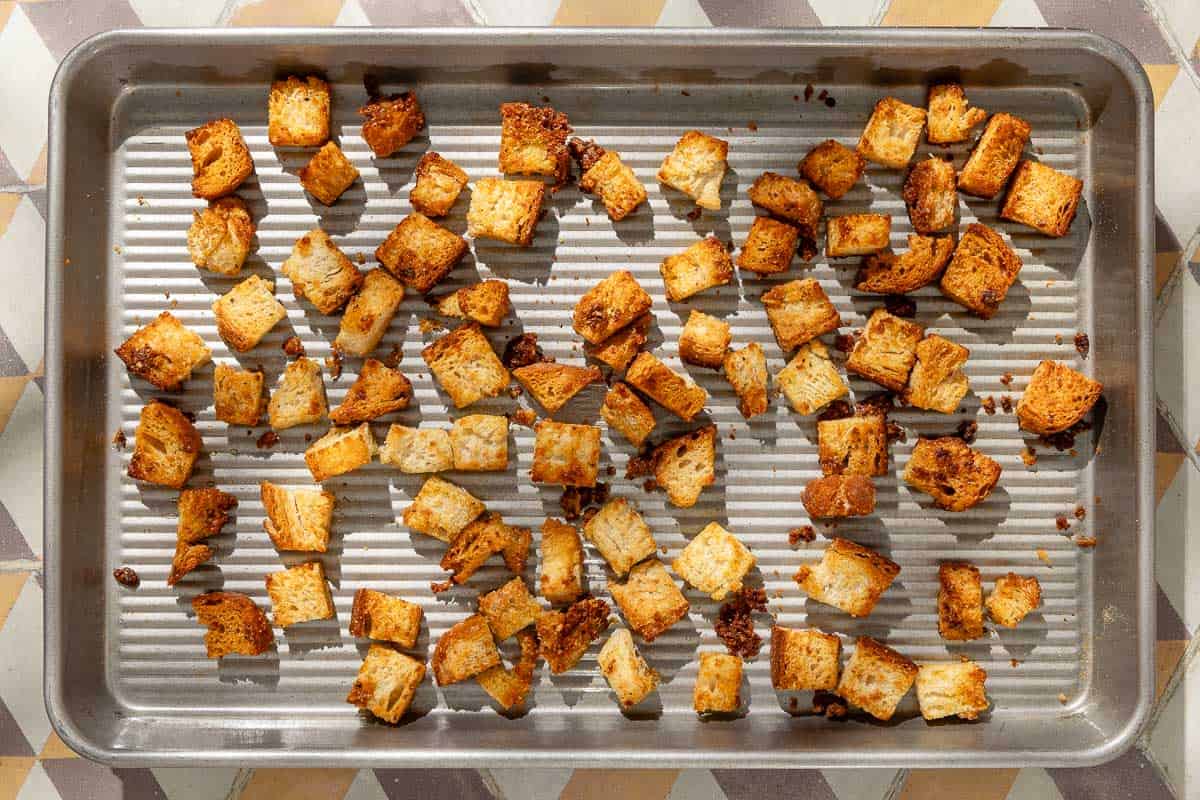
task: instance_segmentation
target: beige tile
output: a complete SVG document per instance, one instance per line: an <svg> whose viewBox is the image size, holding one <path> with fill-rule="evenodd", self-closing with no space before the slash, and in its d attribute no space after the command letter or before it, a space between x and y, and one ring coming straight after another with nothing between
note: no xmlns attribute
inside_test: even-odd
<svg viewBox="0 0 1200 800"><path fill-rule="evenodd" d="M909 773L908 779L900 793L898 800L1005 800L1020 770L1014 769L954 769L950 770L916 769Z"/></svg>
<svg viewBox="0 0 1200 800"><path fill-rule="evenodd" d="M4 430L11 415L24 390L29 378L28 374L27 376L0 377L0 433Z"/></svg>
<svg viewBox="0 0 1200 800"><path fill-rule="evenodd" d="M11 800L17 797L35 761L33 757L1 757L0 762L0 800Z"/></svg>
<svg viewBox="0 0 1200 800"><path fill-rule="evenodd" d="M957 26L976 27L988 25L1000 5L1000 0L978 0L969 3L958 0L892 0L882 22L886 26Z"/></svg>
<svg viewBox="0 0 1200 800"><path fill-rule="evenodd" d="M337 18L343 4L342 0L253 0L246 3L236 10L230 19L230 24L234 26L331 26Z"/></svg>
<svg viewBox="0 0 1200 800"><path fill-rule="evenodd" d="M276 800L285 796L289 800L327 800L344 797L358 772L354 769L256 769L239 796L240 800Z"/></svg>
<svg viewBox="0 0 1200 800"><path fill-rule="evenodd" d="M79 755L69 748L61 739L56 732L52 731L38 757L40 759L56 759L79 758Z"/></svg>
<svg viewBox="0 0 1200 800"><path fill-rule="evenodd" d="M647 0L643 2L593 2L593 0L563 0L553 20L553 25L566 26L651 26L656 23L665 4L665 0Z"/></svg>
<svg viewBox="0 0 1200 800"><path fill-rule="evenodd" d="M1155 110L1158 108L1178 73L1180 68L1178 64L1142 64L1150 80L1153 93Z"/></svg>
<svg viewBox="0 0 1200 800"><path fill-rule="evenodd" d="M662 800L668 796L678 775L679 770L629 770L623 771L591 769L578 769L561 792L560 800L610 800L614 798L635 797L641 800Z"/></svg>
<svg viewBox="0 0 1200 800"><path fill-rule="evenodd" d="M1156 699L1160 698L1162 693L1175 670L1188 644L1188 640L1161 640L1156 642L1155 653L1155 680L1156 684L1155 695Z"/></svg>
<svg viewBox="0 0 1200 800"><path fill-rule="evenodd" d="M2 628L12 606L16 600L29 575L29 572L17 572L13 573L0 573L0 628Z"/></svg>

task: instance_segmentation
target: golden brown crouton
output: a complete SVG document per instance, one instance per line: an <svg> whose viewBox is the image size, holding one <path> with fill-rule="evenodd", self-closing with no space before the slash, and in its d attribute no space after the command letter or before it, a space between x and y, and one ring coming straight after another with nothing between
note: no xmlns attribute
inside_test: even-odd
<svg viewBox="0 0 1200 800"><path fill-rule="evenodd" d="M737 712L741 704L740 688L743 670L743 662L740 657L726 653L712 652L704 652L699 655L699 665L693 695L694 710L699 714L731 714Z"/></svg>
<svg viewBox="0 0 1200 800"><path fill-rule="evenodd" d="M384 269L374 269L365 274L361 289L349 303L344 311L334 346L344 353L361 357L370 354L375 348L386 331L404 296L404 287Z"/></svg>
<svg viewBox="0 0 1200 800"><path fill-rule="evenodd" d="M958 176L958 188L966 193L988 199L995 197L1001 190L1016 166L1031 133L1031 127L1024 119L1005 113L996 113L991 117L982 135Z"/></svg>
<svg viewBox="0 0 1200 800"><path fill-rule="evenodd" d="M624 370L641 349L647 340L647 334L653 315L647 312L632 323L613 334L598 344L586 342L584 346L586 354L618 371Z"/></svg>
<svg viewBox="0 0 1200 800"><path fill-rule="evenodd" d="M615 382L607 393L600 410L601 415L610 428L618 430L635 446L641 447L656 425L654 415L648 406L624 382Z"/></svg>
<svg viewBox="0 0 1200 800"><path fill-rule="evenodd" d="M777 274L787 270L796 252L800 234L798 227L763 216L756 216L741 250L737 262L739 268L760 274Z"/></svg>
<svg viewBox="0 0 1200 800"><path fill-rule="evenodd" d="M493 471L506 469L508 462L508 418L502 415L472 414L455 419L449 434L452 452L454 469L462 471Z"/></svg>
<svg viewBox="0 0 1200 800"><path fill-rule="evenodd" d="M881 476L887 474L888 448L885 419L877 414L818 421L819 461L824 475L842 475Z"/></svg>
<svg viewBox="0 0 1200 800"><path fill-rule="evenodd" d="M708 397L707 392L688 377L673 371L651 353L641 352L629 366L625 378L628 383L685 421L691 421L702 409Z"/></svg>
<svg viewBox="0 0 1200 800"><path fill-rule="evenodd" d="M628 630L622 627L612 633L598 654L598 663L601 673L615 693L620 707L627 709L637 705L658 687L659 675L647 665L644 659L638 651Z"/></svg>
<svg viewBox="0 0 1200 800"><path fill-rule="evenodd" d="M890 242L891 217L883 214L851 214L837 217L831 217L827 220L825 253L827 257L843 257L872 254L886 249Z"/></svg>
<svg viewBox="0 0 1200 800"><path fill-rule="evenodd" d="M539 648L536 634L531 631L522 631L517 634L520 651L519 659L511 670L505 669L503 664L491 667L475 676L476 681L490 697L506 710L510 709L523 703L532 685L539 655Z"/></svg>
<svg viewBox="0 0 1200 800"><path fill-rule="evenodd" d="M694 130L688 130L680 139L660 167L657 176L660 181L694 199L701 208L716 210L720 208L720 187L727 165L728 142Z"/></svg>
<svg viewBox="0 0 1200 800"><path fill-rule="evenodd" d="M539 591L542 597L553 604L568 603L575 601L584 593L583 570L583 549L579 534L575 527L553 518L548 518L543 524L541 531L541 569L539 579Z"/></svg>
<svg viewBox="0 0 1200 800"><path fill-rule="evenodd" d="M656 484L667 492L669 502L678 507L688 508L695 505L703 489L715 481L715 458L716 426L711 424L666 441L655 448L651 456Z"/></svg>
<svg viewBox="0 0 1200 800"><path fill-rule="evenodd" d="M266 399L264 395L264 377L261 371L240 370L227 364L219 364L215 367L213 380L215 416L219 420L233 425L256 426L266 406Z"/></svg>
<svg viewBox="0 0 1200 800"><path fill-rule="evenodd" d="M679 302L709 288L730 283L733 276L733 264L728 251L723 243L711 234L683 251L663 260L660 267L668 300Z"/></svg>
<svg viewBox="0 0 1200 800"><path fill-rule="evenodd" d="M129 478L178 489L184 485L190 476L202 444L201 437L192 423L184 414L174 407L152 400L142 409L135 433L135 443L128 469Z"/></svg>
<svg viewBox="0 0 1200 800"><path fill-rule="evenodd" d="M603 383L605 377L597 367L583 367L550 362L538 362L514 370L512 374L517 380L547 412L553 414L562 408L577 394L589 385L595 383Z"/></svg>
<svg viewBox="0 0 1200 800"><path fill-rule="evenodd" d="M223 118L211 121L200 127L186 132L185 137L191 160L194 175L191 186L193 195L200 198L212 200L232 193L253 172L253 161L238 126L230 119Z"/></svg>
<svg viewBox="0 0 1200 800"><path fill-rule="evenodd" d="M281 271L292 283L295 297L309 300L322 314L332 314L348 302L361 286L363 278L360 272L323 230L317 228L308 232L295 243L291 255L281 264Z"/></svg>
<svg viewBox="0 0 1200 800"><path fill-rule="evenodd" d="M468 182L468 174L451 161L434 152L430 151L425 153L418 163L415 172L416 182L408 197L414 210L430 217L439 217L448 214Z"/></svg>
<svg viewBox="0 0 1200 800"><path fill-rule="evenodd" d="M477 239L494 239L527 248L532 243L536 226L541 213L546 187L541 181L518 180L509 181L499 178L481 178L475 184L467 214L468 235Z"/></svg>
<svg viewBox="0 0 1200 800"><path fill-rule="evenodd" d="M649 527L635 507L622 497L615 497L608 500L584 525L584 535L597 549L618 576L623 576L637 563L654 554L657 546Z"/></svg>
<svg viewBox="0 0 1200 800"><path fill-rule="evenodd" d="M994 587L986 602L989 615L996 623L1009 628L1015 627L1031 612L1041 605L1041 594L1040 583L1036 577L1023 577L1010 572L996 579Z"/></svg>
<svg viewBox="0 0 1200 800"><path fill-rule="evenodd" d="M576 304L573 317L573 327L588 343L597 344L603 342L619 330L632 323L648 311L653 301L628 270L618 270L587 291Z"/></svg>
<svg viewBox="0 0 1200 800"><path fill-rule="evenodd" d="M923 328L918 324L893 315L879 307L871 315L861 337L858 338L846 362L846 369L893 391L901 391L905 386L917 357L916 349L923 336Z"/></svg>
<svg viewBox="0 0 1200 800"><path fill-rule="evenodd" d="M678 343L680 358L687 363L714 368L722 367L732 336L729 323L693 308L680 334Z"/></svg>
<svg viewBox="0 0 1200 800"><path fill-rule="evenodd" d="M187 244L190 258L197 267L225 275L235 275L239 273L248 254L255 232L255 226L245 202L237 197L224 197L213 201L201 212L194 212L194 220L187 233Z"/></svg>
<svg viewBox="0 0 1200 800"><path fill-rule="evenodd" d="M274 635L266 616L249 597L243 594L230 592L207 592L193 598L191 603L199 623L209 628L205 635L206 654L208 658L219 658L230 654L259 655L267 651L274 643Z"/></svg>
<svg viewBox="0 0 1200 800"><path fill-rule="evenodd" d="M823 554L822 560L815 566L802 565L793 578L811 599L837 607L854 617L864 617L870 614L881 596L900 572L899 565L871 549L840 538L834 538Z"/></svg>
<svg viewBox="0 0 1200 800"><path fill-rule="evenodd" d="M833 363L824 344L818 338L801 345L793 359L775 376L775 382L780 388L794 411L803 415L812 414L829 403L848 394L848 388Z"/></svg>
<svg viewBox="0 0 1200 800"><path fill-rule="evenodd" d="M977 567L967 562L943 562L939 567L939 591L937 599L939 633L942 638L953 641L965 641L980 638L983 634L983 600L980 574Z"/></svg>
<svg viewBox="0 0 1200 800"><path fill-rule="evenodd" d="M962 369L969 356L969 349L931 333L921 340L916 347L916 361L910 374L908 384L903 393L903 401L918 408L937 411L948 414L954 413L969 387L969 381Z"/></svg>
<svg viewBox="0 0 1200 800"><path fill-rule="evenodd" d="M320 421L327 411L327 402L319 363L305 357L301 357L287 365L278 385L270 398L268 416L271 427L276 430L281 430L299 425L312 424Z"/></svg>
<svg viewBox="0 0 1200 800"><path fill-rule="evenodd" d="M817 194L807 183L771 172L765 172L755 180L748 191L749 198L754 205L766 210L775 216L788 221L797 227L801 235L809 239L816 238L817 226L823 212L823 205Z"/></svg>
<svg viewBox="0 0 1200 800"><path fill-rule="evenodd" d="M804 278L777 285L762 295L761 300L780 348L786 353L823 334L836 330L841 324L841 317L817 281L811 278Z"/></svg>
<svg viewBox="0 0 1200 800"><path fill-rule="evenodd" d="M372 644L369 649L346 699L348 703L366 710L383 721L396 724L407 711L418 688L425 676L426 668L423 663L386 645Z"/></svg>
<svg viewBox="0 0 1200 800"><path fill-rule="evenodd" d="M330 207L358 178L360 173L334 141L325 144L299 172L300 184L321 203Z"/></svg>
<svg viewBox="0 0 1200 800"><path fill-rule="evenodd" d="M861 475L845 474L834 474L815 479L806 484L801 497L802 503L811 518L839 518L865 516L874 511L876 500L875 488L870 478Z"/></svg>
<svg viewBox="0 0 1200 800"><path fill-rule="evenodd" d="M886 97L878 101L857 146L857 151L869 160L893 168L902 168L907 166L917 147L925 124L926 110L909 105L893 97Z"/></svg>
<svg viewBox="0 0 1200 800"><path fill-rule="evenodd" d="M902 294L911 292L935 281L950 260L955 244L952 236L933 237L908 234L908 251L899 255L889 252L870 255L866 257L855 279L855 288L860 291L887 294Z"/></svg>
<svg viewBox="0 0 1200 800"><path fill-rule="evenodd" d="M753 342L740 350L729 351L726 355L724 362L725 375L738 397L738 409L745 419L749 419L766 411L768 407L767 385L769 378L764 351L758 343Z"/></svg>
<svg viewBox="0 0 1200 800"><path fill-rule="evenodd" d="M920 439L915 446L903 474L904 480L913 487L930 495L937 507L950 511L964 511L983 501L995 487L1001 474L1001 467L995 460L969 446L958 437L943 437L936 439Z"/></svg>
<svg viewBox="0 0 1200 800"><path fill-rule="evenodd" d="M335 497L332 493L318 489L292 488L261 481L260 486L260 495L267 518L262 525L277 549L286 551L326 552L332 523Z"/></svg>
<svg viewBox="0 0 1200 800"><path fill-rule="evenodd" d="M470 322L462 325L424 348L422 356L440 386L451 398L456 408L464 408L483 398L495 397L509 385L510 376L476 322Z"/></svg>
<svg viewBox="0 0 1200 800"><path fill-rule="evenodd" d="M189 544L177 540L176 548L166 580L167 586L174 586L186 575L211 559L214 551L209 546L202 544Z"/></svg>
<svg viewBox="0 0 1200 800"><path fill-rule="evenodd" d="M449 542L485 511L485 505L464 489L438 477L429 477L403 514L403 524L416 531Z"/></svg>
<svg viewBox="0 0 1200 800"><path fill-rule="evenodd" d="M177 539L186 544L196 543L219 533L221 529L229 520L229 511L237 506L237 498L215 488L183 489L177 503L179 518L177 529Z"/></svg>
<svg viewBox="0 0 1200 800"><path fill-rule="evenodd" d="M504 317L511 309L508 286L503 280L488 280L483 282L462 288L440 298L436 303L436 308L439 314L472 320L489 327L496 327L500 325Z"/></svg>
<svg viewBox="0 0 1200 800"><path fill-rule="evenodd" d="M654 557L631 567L625 583L608 582L609 591L625 618L629 626L647 642L651 642L686 615L690 605L662 563Z"/></svg>
<svg viewBox="0 0 1200 800"><path fill-rule="evenodd" d="M568 135L572 132L567 115L548 107L536 107L523 103L505 103L500 105L501 121L501 138L499 150L499 171L505 174L532 174L553 176L558 183L563 183L568 175L570 161L566 144Z"/></svg>
<svg viewBox="0 0 1200 800"><path fill-rule="evenodd" d="M394 466L402 472L412 474L431 473L454 469L453 453L449 431L442 429L416 429L394 423L390 428L384 444L379 450L380 462Z"/></svg>
<svg viewBox="0 0 1200 800"><path fill-rule="evenodd" d="M936 157L930 157L921 161L911 169L903 187L902 195L907 207L909 217L916 232L926 234L944 231L954 225L957 206L956 176L953 163Z"/></svg>
<svg viewBox="0 0 1200 800"><path fill-rule="evenodd" d="M502 641L512 636L522 629L535 624L543 609L529 591L523 579L518 575L500 587L479 597L479 611L486 619L496 640Z"/></svg>
<svg viewBox="0 0 1200 800"><path fill-rule="evenodd" d="M773 688L781 690L834 690L837 686L840 667L841 641L838 636L815 629L792 629L774 625L771 632L771 678Z"/></svg>
<svg viewBox="0 0 1200 800"><path fill-rule="evenodd" d="M252 275L212 303L211 307L216 319L218 333L229 346L239 352L246 352L254 348L269 331L281 320L286 317L286 308L273 296L274 284L256 275Z"/></svg>
<svg viewBox="0 0 1200 800"><path fill-rule="evenodd" d="M755 564L757 560L750 550L731 533L716 522L711 522L694 537L671 564L672 568L689 584L702 592L708 593L713 600L722 600L729 594L741 590L743 578Z"/></svg>
<svg viewBox="0 0 1200 800"><path fill-rule="evenodd" d="M986 110L976 107L968 109L968 102L960 84L940 84L931 86L928 95L928 122L927 139L932 144L945 144L966 141L972 128L985 120L987 116Z"/></svg>
<svg viewBox="0 0 1200 800"><path fill-rule="evenodd" d="M425 125L425 118L416 96L411 91L384 97L377 97L357 110L364 119L361 129L361 136L378 158L388 158L414 138Z"/></svg>
<svg viewBox="0 0 1200 800"><path fill-rule="evenodd" d="M569 486L594 486L599 472L600 442L600 428L588 425L560 423L544 419L536 425L536 432L531 477L535 483L548 483Z"/></svg>
<svg viewBox="0 0 1200 800"><path fill-rule="evenodd" d="M305 452L305 462L315 481L320 482L349 472L370 463L377 449L369 424L364 422L356 427L333 427L323 436L312 443Z"/></svg>
<svg viewBox="0 0 1200 800"><path fill-rule="evenodd" d="M449 628L438 640L431 661L436 682L440 686L446 686L474 676L490 668L501 664L501 659L486 619L480 614L475 614Z"/></svg>
<svg viewBox="0 0 1200 800"><path fill-rule="evenodd" d="M163 391L177 391L194 369L207 363L211 357L211 352L200 336L184 326L176 317L165 311L159 314L151 323L139 329L114 351L130 371Z"/></svg>
<svg viewBox="0 0 1200 800"><path fill-rule="evenodd" d="M265 580L267 593L271 602L274 623L280 627L286 627L303 622L333 618L335 613L332 599L322 563L316 561L305 563L277 572L267 574Z"/></svg>
<svg viewBox="0 0 1200 800"><path fill-rule="evenodd" d="M839 143L833 139L829 139L814 147L804 158L798 166L800 173L832 199L840 199L857 183L865 170L866 160L860 153Z"/></svg>
<svg viewBox="0 0 1200 800"><path fill-rule="evenodd" d="M580 189L585 192L596 194L603 203L610 218L614 221L620 221L634 211L639 205L647 200L646 190L630 167L623 163L615 151L607 151L584 169L581 164L582 172L579 181ZM574 138L572 142L580 141Z"/></svg>
<svg viewBox="0 0 1200 800"><path fill-rule="evenodd" d="M1022 267L1021 259L995 230L978 223L971 223L961 237L940 282L940 288L943 294L985 319L991 318L998 309Z"/></svg>
<svg viewBox="0 0 1200 800"><path fill-rule="evenodd" d="M1052 237L1061 237L1066 235L1075 216L1083 186L1082 181L1037 162L1026 160L1020 164L1000 214L1001 218L1024 224Z"/></svg>
<svg viewBox="0 0 1200 800"><path fill-rule="evenodd" d="M1103 385L1059 362L1044 360L1039 363L1017 405L1016 411L1019 424L1022 429L1040 435L1047 435L1066 430L1081 420L1099 399Z"/></svg>
<svg viewBox="0 0 1200 800"><path fill-rule="evenodd" d="M347 425L373 420L379 417L408 407L412 394L412 383L398 370L386 366L377 360L368 358L364 362L354 383L347 392L342 403L328 414L331 420L336 425Z"/></svg>
<svg viewBox="0 0 1200 800"><path fill-rule="evenodd" d="M389 234L385 241L376 249L376 258L406 286L420 293L426 293L436 285L461 259L467 248L466 240L431 220L420 212L415 212L405 217Z"/></svg>
<svg viewBox="0 0 1200 800"><path fill-rule="evenodd" d="M986 672L973 661L958 661L952 662L920 665L916 680L916 688L918 701L922 717L929 721L957 715L960 719L974 720L991 706L985 691Z"/></svg>
<svg viewBox="0 0 1200 800"><path fill-rule="evenodd" d="M899 703L912 686L918 673L918 668L912 661L891 648L865 636L857 639L855 649L844 669L835 693L880 720L885 721L891 719Z"/></svg>
<svg viewBox="0 0 1200 800"><path fill-rule="evenodd" d="M268 102L268 141L275 146L315 147L324 144L330 137L330 108L331 102L329 85L318 77L310 75L302 79L293 75L271 84Z"/></svg>
<svg viewBox="0 0 1200 800"><path fill-rule="evenodd" d="M610 607L604 600L596 598L586 598L574 603L564 611L547 611L540 616L537 623L537 631L541 644L541 654L550 667L553 674L560 674L569 670L577 664L592 642L608 628Z"/></svg>

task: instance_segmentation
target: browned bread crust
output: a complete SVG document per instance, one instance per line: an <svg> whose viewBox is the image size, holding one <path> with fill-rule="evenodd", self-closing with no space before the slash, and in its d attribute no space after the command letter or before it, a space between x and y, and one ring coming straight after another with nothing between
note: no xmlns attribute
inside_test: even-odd
<svg viewBox="0 0 1200 800"><path fill-rule="evenodd" d="M805 508L811 517L820 518L855 517L868 515L874 511L876 499L875 487L870 478L858 475L831 475L815 479L806 484L801 498Z"/></svg>

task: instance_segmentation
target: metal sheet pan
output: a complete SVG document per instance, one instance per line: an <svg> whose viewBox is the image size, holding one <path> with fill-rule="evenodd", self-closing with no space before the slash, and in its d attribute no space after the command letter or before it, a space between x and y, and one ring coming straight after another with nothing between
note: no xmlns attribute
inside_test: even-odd
<svg viewBox="0 0 1200 800"><path fill-rule="evenodd" d="M1117 45L1094 35L1059 31L284 30L144 31L107 33L84 43L65 60L52 89L47 289L46 588L46 697L51 721L67 743L89 757L116 764L210 763L407 765L750 766L1085 764L1107 760L1129 745L1150 699L1152 643L1151 134L1149 86L1133 58ZM426 607L425 649L505 575L489 567L463 589L433 597L440 545L410 535L396 520L420 483L377 464L331 482L339 502L332 550L323 558L333 581L338 621L282 631L270 658L208 661L188 601L205 588L245 591L266 607L263 575L286 563L262 532L257 480L308 483L301 456L308 430L292 429L270 452L213 419L208 366L177 397L197 418L205 448L192 485L213 482L240 497L235 522L215 542L217 558L173 590L164 585L174 541L174 493L134 485L122 476L129 455L109 445L118 428L130 436L150 387L130 380L110 350L139 324L166 307L207 338L217 360L262 365L272 383L285 362L279 344L294 331L317 359L327 354L337 322L296 301L278 267L302 232L320 223L349 254L366 258L408 209L407 188L420 153L433 148L462 165L474 179L495 173L500 101L547 101L569 114L577 132L618 150L650 189L649 209L616 226L572 185L554 195L529 250L478 241L445 289L494 274L509 281L517 317L490 335L497 347L519 330L536 332L549 353L568 363L584 360L568 314L579 293L615 268L630 268L655 297L654 344L674 367L678 334L690 307L729 318L736 343L763 342L773 373L784 363L756 299L771 282L742 275L738 284L677 305L665 301L657 263L707 232L740 244L754 215L744 190L766 168L789 174L809 146L829 136L853 142L876 100L888 93L919 104L931 79L961 77L974 104L1030 119L1035 157L1085 180L1084 201L1070 236L1052 241L997 219L998 203L964 198L961 223L980 220L1006 231L1026 265L996 318L978 321L929 288L916 293L919 322L970 347L971 393L955 416L898 412L909 442L895 445L875 517L840 525L835 532L879 548L902 565L901 577L869 618L858 620L804 599L789 576L819 556L828 528L813 546L789 547L787 529L805 522L799 488L817 472L815 425L776 400L767 416L744 424L720 374L688 368L711 395L708 414L721 430L717 482L694 509L678 510L619 475L632 451L620 437L605 437L603 464L614 466L613 490L638 502L670 558L709 520L721 520L757 552L760 579L780 623L879 636L919 661L969 655L987 668L994 711L977 724L925 724L910 695L891 724L795 716L770 687L767 650L747 667L748 715L733 722L701 723L689 706L697 650L721 647L711 630L717 605L692 591L690 616L643 651L665 678L656 707L632 720L618 713L590 655L568 676L539 675L530 713L516 721L499 717L473 684L420 690L415 719L397 728L370 723L342 701L364 650L345 631L352 594L364 585L400 592ZM207 305L232 282L192 268L184 238L194 208L183 131L219 115L241 124L257 169L242 189L259 226L249 271L274 278L289 317L251 354L234 359L216 334ZM320 70L334 83L334 133L363 176L333 208L314 207L297 185L305 152L270 148L265 135L265 88L277 71ZM1024 441L1012 414L980 412L983 397L1017 396L1041 358L1066 358L1104 382L1108 410L1101 429L1071 453L1041 452L1035 471L1021 463ZM989 581L1009 569L1039 576L1045 606L1021 626L960 647L936 635L936 566L948 557L973 559ZM979 420L979 445L1005 468L998 491L969 514L946 515L897 480L918 435L951 431L966 418ZM721 212L688 219L691 206L653 180L656 167L683 129L706 129L731 141ZM368 72L390 89L415 88L427 112L428 129L391 159L373 160L360 137L356 113ZM530 484L531 432L516 426L509 471L455 477L510 521L535 527L558 510L558 491ZM447 425L447 404L420 360L425 302L409 296L380 349L400 348L417 400L397 418L410 424ZM877 211L893 215L893 244L900 250L910 229L899 194L902 173L870 167L865 181L827 212ZM880 302L850 290L853 270L818 259L790 271L818 278L852 328ZM1077 529L1098 535L1100 547L1083 551L1055 529L1055 518L1078 505L1088 513ZM566 419L595 419L601 392L595 387L571 404ZM117 565L132 565L144 579L136 593L121 589L108 574ZM331 403L340 401L358 366L351 359L341 381L327 381ZM604 565L589 551L588 584L604 596ZM1080 361L1071 345L1077 330L1091 335L1091 356ZM802 97L809 83L836 100L834 107ZM447 224L463 229L465 200ZM507 397L484 408L508 411ZM854 379L856 396L873 389Z"/></svg>

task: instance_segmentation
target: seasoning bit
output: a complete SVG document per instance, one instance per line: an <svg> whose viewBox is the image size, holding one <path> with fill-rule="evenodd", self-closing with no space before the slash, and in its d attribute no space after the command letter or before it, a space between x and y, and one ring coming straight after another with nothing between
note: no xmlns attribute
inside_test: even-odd
<svg viewBox="0 0 1200 800"><path fill-rule="evenodd" d="M788 533L788 540L789 544L794 546L802 542L808 543L814 541L816 536L814 527L808 524L803 526L791 529Z"/></svg>
<svg viewBox="0 0 1200 800"><path fill-rule="evenodd" d="M298 357L306 355L306 351L302 342L298 336L293 335L287 338L282 344L282 349L285 354L291 357Z"/></svg>
<svg viewBox="0 0 1200 800"><path fill-rule="evenodd" d="M256 442L256 446L260 449L267 449L275 446L280 440L279 435L274 431L268 430L259 437Z"/></svg>
<svg viewBox="0 0 1200 800"><path fill-rule="evenodd" d="M140 584L140 578L136 571L129 567L124 566L113 570L113 577L119 584L127 588L137 588Z"/></svg>
<svg viewBox="0 0 1200 800"><path fill-rule="evenodd" d="M1077 351L1083 359L1087 359L1090 351L1090 341L1089 336L1085 333L1080 332L1075 335L1074 340L1074 345Z"/></svg>
<svg viewBox="0 0 1200 800"><path fill-rule="evenodd" d="M112 438L111 442L114 448L118 450L123 450L127 444L127 437L123 430L118 429Z"/></svg>

